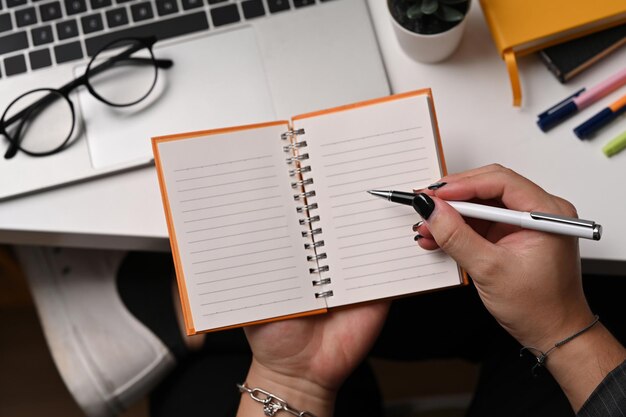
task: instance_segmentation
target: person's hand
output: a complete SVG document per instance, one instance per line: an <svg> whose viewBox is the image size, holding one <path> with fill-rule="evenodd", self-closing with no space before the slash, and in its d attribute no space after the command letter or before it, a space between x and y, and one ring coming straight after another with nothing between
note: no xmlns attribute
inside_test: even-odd
<svg viewBox="0 0 626 417"><path fill-rule="evenodd" d="M499 165L491 165L440 179L447 184L435 190L416 190L432 197L422 197L425 221L417 230L422 237L417 240L421 247L430 250L440 248L452 256L471 277L485 306L502 326L523 345L545 352L558 342L574 334L595 320L583 293L577 238L518 228L514 226L471 219L464 220L445 200L472 201L528 212L533 211L577 217L574 206L561 198L551 195L529 180ZM605 375L624 360L624 351L600 323L551 354L546 364L568 396L574 408L578 408Z"/></svg>
<svg viewBox="0 0 626 417"><path fill-rule="evenodd" d="M246 382L250 388L261 388L282 398L295 408L308 411L319 417L332 415L336 393L343 382L363 359L381 330L389 307L387 301L332 311L321 315L287 320L249 327L245 329L253 354L253 361ZM258 412L259 405L247 400L242 400L238 415L243 416Z"/></svg>
<svg viewBox="0 0 626 417"><path fill-rule="evenodd" d="M417 240L421 248L432 249L440 247L457 261L471 276L485 305L503 327L521 343L545 350L560 337L565 337L593 321L593 316L587 305L582 289L578 241L574 238L525 229L509 225L463 218L443 200L473 201L528 212L533 211L577 217L576 209L569 202L548 193L527 179L499 165L491 165L442 178L446 185L436 190L428 191L435 203L434 211L418 231L424 237Z"/></svg>

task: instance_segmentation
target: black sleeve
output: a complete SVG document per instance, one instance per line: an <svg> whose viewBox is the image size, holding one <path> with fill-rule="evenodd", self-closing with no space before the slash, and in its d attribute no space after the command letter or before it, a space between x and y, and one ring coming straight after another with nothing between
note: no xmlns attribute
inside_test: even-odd
<svg viewBox="0 0 626 417"><path fill-rule="evenodd" d="M626 416L626 360L623 363L608 374L583 405L577 415L579 417L612 417L617 416L621 417Z"/></svg>

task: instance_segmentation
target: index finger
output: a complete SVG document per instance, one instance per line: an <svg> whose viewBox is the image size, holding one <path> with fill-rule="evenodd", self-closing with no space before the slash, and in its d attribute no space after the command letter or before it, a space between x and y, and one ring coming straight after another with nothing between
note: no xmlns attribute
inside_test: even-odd
<svg viewBox="0 0 626 417"><path fill-rule="evenodd" d="M497 169L484 170L474 175L449 178L446 186L435 190L435 195L445 200L460 201L465 201L477 199L484 200L498 200L507 208L523 211L541 211L555 213L564 213L563 208L556 197L550 194L528 179L507 168L501 167Z"/></svg>

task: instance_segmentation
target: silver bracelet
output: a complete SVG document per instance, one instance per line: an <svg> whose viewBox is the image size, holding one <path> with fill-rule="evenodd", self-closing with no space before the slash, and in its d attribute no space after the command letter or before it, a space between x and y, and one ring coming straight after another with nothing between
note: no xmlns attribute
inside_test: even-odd
<svg viewBox="0 0 626 417"><path fill-rule="evenodd" d="M305 411L298 411L290 407L287 402L276 396L266 391L259 388L249 388L245 383L236 385L241 393L248 393L251 398L255 401L263 404L263 411L265 416L272 417L279 411L284 411L294 416L301 417L315 417L312 413Z"/></svg>

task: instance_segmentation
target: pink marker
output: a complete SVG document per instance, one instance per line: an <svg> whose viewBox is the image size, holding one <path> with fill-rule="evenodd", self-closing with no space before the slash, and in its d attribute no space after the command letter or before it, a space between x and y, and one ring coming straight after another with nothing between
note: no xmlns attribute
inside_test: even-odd
<svg viewBox="0 0 626 417"><path fill-rule="evenodd" d="M620 71L601 83L587 90L583 88L571 96L565 99L538 116L537 125L545 132L578 112L589 106L611 92L626 84L626 67Z"/></svg>

